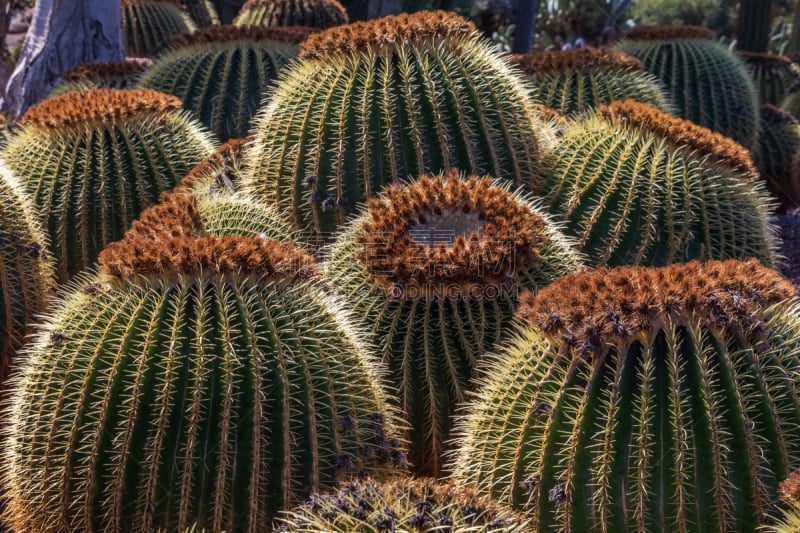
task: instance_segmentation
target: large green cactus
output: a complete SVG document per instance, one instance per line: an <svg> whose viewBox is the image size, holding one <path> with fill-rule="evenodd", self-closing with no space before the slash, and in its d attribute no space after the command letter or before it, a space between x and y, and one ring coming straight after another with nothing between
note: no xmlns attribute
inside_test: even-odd
<svg viewBox="0 0 800 533"><path fill-rule="evenodd" d="M232 23L238 26L302 26L325 29L349 23L347 12L338 0L247 0Z"/></svg>
<svg viewBox="0 0 800 533"><path fill-rule="evenodd" d="M395 438L396 417L383 399L377 362L367 356L356 332L326 293L313 259L292 244L268 237L269 226L257 227L245 216L233 227L229 216L220 233L207 207L193 195L167 192L162 203L145 212L123 241L110 245L100 257L100 275L76 280L48 316L26 349L26 361L13 385L2 472L6 495L5 521L16 531L78 532L123 531L183 531L192 525L215 532L266 531L278 510L287 509L357 473L377 475L392 472L403 459L402 445Z"/></svg>
<svg viewBox="0 0 800 533"><path fill-rule="evenodd" d="M658 79L644 71L644 65L634 57L619 51L586 48L565 51L537 52L525 55L517 55L513 58L536 88L537 100L564 115L573 116L617 100L632 99L658 108L667 112L672 110Z"/></svg>
<svg viewBox="0 0 800 533"><path fill-rule="evenodd" d="M770 54L739 51L738 55L745 62L749 69L759 95L760 103L765 104L780 105L792 85L798 81L798 73L792 65L791 59L785 56Z"/></svg>
<svg viewBox="0 0 800 533"><path fill-rule="evenodd" d="M792 167L796 157L800 154L800 126L795 118L790 114L774 106L768 104L761 107L760 112L761 127L757 149L753 153L755 163L768 189L780 202L783 210L789 209L800 205L800 183L796 183Z"/></svg>
<svg viewBox="0 0 800 533"><path fill-rule="evenodd" d="M51 91L50 96L59 96L71 91L78 91L102 88L126 89L135 87L140 75L153 65L151 60L142 58L132 58L124 61L106 63L86 64L78 66L62 75L62 82Z"/></svg>
<svg viewBox="0 0 800 533"><path fill-rule="evenodd" d="M220 20L216 10L211 0L181 0L181 4L187 12L197 27L201 28L220 24Z"/></svg>
<svg viewBox="0 0 800 533"><path fill-rule="evenodd" d="M190 190L200 194L211 194L232 195L238 193L240 188L244 163L244 152L249 139L232 139L221 146L217 151L195 167L182 179L179 185L175 190Z"/></svg>
<svg viewBox="0 0 800 533"><path fill-rule="evenodd" d="M181 110L181 103L177 98L148 90L95 89L90 91L74 92L46 100L28 111L4 150L5 161L20 177L27 191L33 198L37 212L43 219L60 280L64 281L77 272L92 265L105 245L119 239L143 210L157 201L161 192L172 188L193 167L213 151L213 144L206 132Z"/></svg>
<svg viewBox="0 0 800 533"><path fill-rule="evenodd" d="M187 14L183 12L177 0L122 0L121 10L122 26L127 56L149 56L156 53L167 44L170 38L179 34L194 31L196 27Z"/></svg>
<svg viewBox="0 0 800 533"><path fill-rule="evenodd" d="M249 155L249 181L244 185L253 194L280 206L302 228L311 227L318 233L328 233L344 221L359 203L378 193L385 184L451 168L503 178L520 185L532 183L539 174L547 126L538 119L523 79L490 44L478 36L473 25L455 14L440 12L423 12L353 24L312 35L301 47L301 62L285 72L268 103L255 122L253 148Z"/></svg>
<svg viewBox="0 0 800 533"><path fill-rule="evenodd" d="M503 338L515 310L518 291L546 286L561 275L581 268L581 262L570 242L563 238L538 207L489 178L461 180L454 171L444 177L422 176L411 185L387 187L383 196L371 200L367 212L353 222L334 244L325 270L334 287L370 334L372 343L380 347L399 395L395 399L409 420L410 460L417 474L436 475L442 474L442 456L450 436L451 418L457 405L471 389L476 360Z"/></svg>
<svg viewBox="0 0 800 533"><path fill-rule="evenodd" d="M250 128L250 121L264 98L265 90L277 78L279 71L300 52L297 44L306 38L311 30L300 28L273 28L223 26L206 28L173 39L170 51L162 55L140 81L140 86L175 95L183 101L184 108L190 111L222 140L246 136Z"/></svg>
<svg viewBox="0 0 800 533"><path fill-rule="evenodd" d="M541 532L620 531L753 532L775 507L778 482L800 464L800 359L800 318L792 284L756 262L730 262L689 263L660 268L628 267L569 275L533 296L523 297L519 316L530 325L486 364L480 391L458 425L461 447L454 457L454 479L527 513Z"/></svg>
<svg viewBox="0 0 800 533"><path fill-rule="evenodd" d="M565 232L577 238L593 266L631 265L658 266L695 259L757 258L769 266L776 264L777 241L770 217L774 202L767 193L747 150L725 137L632 100L602 108L566 131L550 158L550 171L543 193L550 207L567 221Z"/></svg>
<svg viewBox="0 0 800 533"><path fill-rule="evenodd" d="M646 69L657 77L668 91L675 104L678 116L732 138L749 149L756 145L758 130L758 95L754 84L743 62L725 46L713 40L714 34L709 29L694 27L645 27L634 28L627 38L616 45L617 49L638 57L645 65Z"/></svg>

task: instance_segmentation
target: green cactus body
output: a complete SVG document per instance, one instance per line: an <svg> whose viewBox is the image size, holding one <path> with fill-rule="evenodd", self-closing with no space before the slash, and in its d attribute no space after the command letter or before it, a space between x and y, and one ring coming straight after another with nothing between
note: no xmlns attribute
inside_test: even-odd
<svg viewBox="0 0 800 533"><path fill-rule="evenodd" d="M274 27L301 26L324 29L342 25L349 23L347 12L340 2L336 0L247 0L232 23L237 26L270 26Z"/></svg>
<svg viewBox="0 0 800 533"><path fill-rule="evenodd" d="M602 108L564 133L550 158L549 175L543 193L551 209L566 220L565 232L577 238L582 250L595 266L637 265L658 266L691 260L756 258L770 266L776 263L777 244L776 230L770 219L774 201L768 195L747 150L725 137L642 104L626 100Z"/></svg>
<svg viewBox="0 0 800 533"><path fill-rule="evenodd" d="M514 56L514 61L519 65L536 88L537 100L564 115L573 116L589 111L601 105L609 104L614 101L630 99L653 106L668 113L672 109L658 79L644 71L644 66L638 59L618 51L586 48L577 50L542 52Z"/></svg>
<svg viewBox="0 0 800 533"><path fill-rule="evenodd" d="M124 61L107 63L89 64L81 65L62 75L62 82L51 91L50 97L63 95L71 91L81 91L99 88L128 89L135 86L139 78L152 64L151 60L143 58L132 58Z"/></svg>
<svg viewBox="0 0 800 533"><path fill-rule="evenodd" d="M187 12L197 27L201 28L220 24L220 20L216 10L211 0L181 0L181 4Z"/></svg>
<svg viewBox="0 0 800 533"><path fill-rule="evenodd" d="M182 179L179 185L175 190L187 190L201 195L220 196L229 196L234 195L240 191L241 180L244 167L244 155L246 146L250 139L232 139L221 146L217 151L195 167ZM259 202L253 205L264 205Z"/></svg>
<svg viewBox="0 0 800 533"><path fill-rule="evenodd" d="M768 189L780 201L783 211L800 205L800 187L796 182L792 167L796 157L800 151L800 126L795 118L787 112L768 104L761 107L760 113L761 123L758 146L754 153L754 161Z"/></svg>
<svg viewBox="0 0 800 533"><path fill-rule="evenodd" d="M300 52L297 44L313 30L301 28L272 28L223 26L206 28L189 35L181 36L173 40L171 50L160 57L140 81L140 86L171 94L181 99L185 108L191 112L223 141L230 138L246 136L250 128L250 122L263 99L268 85L276 79L279 71Z"/></svg>
<svg viewBox="0 0 800 533"><path fill-rule="evenodd" d="M798 81L798 76L792 66L791 59L785 56L770 54L747 52L739 51L738 55L748 67L759 95L760 104L780 105L792 85Z"/></svg>
<svg viewBox="0 0 800 533"><path fill-rule="evenodd" d="M5 161L20 177L44 223L60 280L64 281L82 269L92 266L100 251L109 243L118 240L143 210L157 201L161 192L171 189L194 166L212 153L214 146L207 133L181 110L181 103L177 98L148 90L95 89L91 91L71 93L45 101L28 111L3 152Z"/></svg>
<svg viewBox="0 0 800 533"><path fill-rule="evenodd" d="M731 138L749 149L756 145L758 132L758 96L756 88L743 62L722 44L713 40L714 34L709 29L692 27L641 27L633 30L627 38L616 45L617 49L639 58L644 64L647 71L655 75L667 90L676 107L679 116Z"/></svg>
<svg viewBox="0 0 800 533"><path fill-rule="evenodd" d="M276 512L300 504L314 492L333 489L337 483L358 472L379 476L393 471L403 457L402 445L395 438L396 416L383 399L378 363L368 357L348 319L326 293L313 259L290 243L265 237L272 227L257 227L244 216L233 229L229 215L223 232L214 231L213 213L195 195L167 192L162 203L145 212L123 241L110 245L100 257L100 275L75 279L26 348L27 359L13 386L1 479L7 489L6 522L16 531L68 532L133 531L183 531L191 526L216 532L267 531Z"/></svg>
<svg viewBox="0 0 800 533"><path fill-rule="evenodd" d="M177 0L122 0L121 13L126 55L136 57L147 57L155 54L167 44L170 38L179 34L190 32L196 29L195 25L187 14L183 12Z"/></svg>
<svg viewBox="0 0 800 533"><path fill-rule="evenodd" d="M422 176L411 185L388 187L382 197L370 200L369 210L353 222L332 247L325 270L333 286L371 335L371 343L382 348L381 356L388 365L393 386L398 390L395 400L409 421L410 461L418 475L439 475L443 472L442 455L450 438L451 418L457 405L471 389L476 360L503 338L516 307L518 290L544 287L560 276L581 268L580 258L538 207L489 178L461 180L454 171L445 177Z"/></svg>
<svg viewBox="0 0 800 533"><path fill-rule="evenodd" d="M538 179L547 126L538 119L525 82L489 44L477 36L472 25L454 13L422 12L354 24L312 35L301 46L301 62L286 71L254 125L254 143L248 157L249 171L245 189L290 213L298 228L311 228L318 234L328 234L345 221L354 208L379 192L386 183L410 179L422 173L455 168L480 175L487 174L529 187ZM304 186L310 178L315 186Z"/></svg>
<svg viewBox="0 0 800 533"><path fill-rule="evenodd" d="M653 531L720 532L756 531L764 518L775 509L778 482L800 463L800 364L796 355L800 338L800 318L792 284L755 262L689 263L660 268L628 267L569 275L534 295L522 297L519 316L527 325L497 355L486 359L479 392L457 427L461 447L453 457L455 480L527 513L541 532L596 531L600 532Z"/></svg>

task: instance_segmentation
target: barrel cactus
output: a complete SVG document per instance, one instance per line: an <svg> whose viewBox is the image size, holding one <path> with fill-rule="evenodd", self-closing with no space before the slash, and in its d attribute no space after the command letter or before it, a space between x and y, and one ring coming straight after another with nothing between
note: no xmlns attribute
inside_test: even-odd
<svg viewBox="0 0 800 533"><path fill-rule="evenodd" d="M105 63L85 64L74 68L62 75L62 83L54 88L49 96L59 96L71 91L88 90L98 88L107 88L124 89L133 88L138 81L139 76L152 66L152 61L142 58L132 58L124 61Z"/></svg>
<svg viewBox="0 0 800 533"><path fill-rule="evenodd" d="M248 139L233 139L225 143L213 154L192 169L181 181L179 185L175 190L183 190L192 191L199 194L207 194L232 195L239 192L244 163L243 159Z"/></svg>
<svg viewBox="0 0 800 533"><path fill-rule="evenodd" d="M145 212L122 241L110 245L101 256L98 276L76 278L26 347L26 360L13 384L2 474L6 495L5 521L16 531L160 531L179 532L191 527L213 531L265 531L278 511L300 504L314 492L332 489L353 474L381 475L392 472L403 459L402 443L395 439L397 418L385 401L379 382L380 368L366 353L347 317L326 293L313 259L292 244L266 236L248 220L241 220L237 230L220 233L209 225L208 213L193 194L167 193L162 203Z"/></svg>
<svg viewBox="0 0 800 533"><path fill-rule="evenodd" d="M121 8L122 26L127 56L149 56L156 53L167 44L170 38L176 35L196 30L196 26L182 9L177 0L122 0Z"/></svg>
<svg viewBox="0 0 800 533"><path fill-rule="evenodd" d="M301 46L301 62L287 70L255 123L253 148L248 155L249 174L244 185L251 193L288 211L299 228L311 228L322 234L333 231L357 205L379 192L385 184L451 168L507 179L519 185L532 183L540 173L546 125L538 119L525 82L491 44L478 36L473 25L458 15L442 12L419 12L352 24L311 35ZM313 180L311 188L303 185Z"/></svg>
<svg viewBox="0 0 800 533"><path fill-rule="evenodd" d="M222 140L246 136L250 128L250 121L264 98L265 90L286 64L298 54L298 43L306 38L311 30L300 28L276 28L216 26L199 30L189 35L182 35L172 40L170 51L162 55L140 81L140 86L171 94L181 99L185 108L191 112Z"/></svg>
<svg viewBox="0 0 800 533"><path fill-rule="evenodd" d="M800 205L800 183L795 182L792 166L796 156L800 155L800 126L795 118L790 114L774 106L767 104L760 108L761 127L757 149L753 153L755 163L768 189L780 202L782 209L788 209Z"/></svg>
<svg viewBox="0 0 800 533"><path fill-rule="evenodd" d="M774 206L761 181L748 151L730 139L637 102L625 101L603 107L566 131L550 158L550 172L544 190L549 206L567 221L564 231L578 239L591 264L597 266L635 265L658 266L695 259L741 259L755 257L771 267L776 261L777 242L770 214Z"/></svg>
<svg viewBox="0 0 800 533"><path fill-rule="evenodd" d="M563 51L534 52L530 54L513 56L516 62L536 88L538 101L564 115L572 116L618 100L632 99L668 111L672 110L660 83L653 75L644 71L644 65L636 58L620 51L585 48Z"/></svg>
<svg viewBox="0 0 800 533"><path fill-rule="evenodd" d="M325 29L349 23L347 12L340 2L336 0L247 0L234 20L234 25L241 26L303 26L321 29Z"/></svg>
<svg viewBox="0 0 800 533"><path fill-rule="evenodd" d="M779 481L800 464L800 360L796 357L800 338L800 315L793 285L754 260L742 261L675 264L667 267L621 267L568 275L536 294L522 296L518 318L526 325L496 356L488 358L478 394L456 429L462 446L454 457L454 479L527 513L541 532L570 531L755 531L775 506Z"/></svg>
<svg viewBox="0 0 800 533"><path fill-rule="evenodd" d="M220 24L220 20L216 10L211 0L181 0L181 4L197 27L206 27Z"/></svg>
<svg viewBox="0 0 800 533"><path fill-rule="evenodd" d="M144 209L157 201L161 192L172 188L194 166L210 154L214 147L207 133L181 110L181 102L175 97L148 90L93 89L89 91L73 92L46 100L28 111L4 150L5 161L20 177L33 200L50 240L51 252L57 263L57 275L62 282L82 269L92 266L99 252L108 244L119 239Z"/></svg>
<svg viewBox="0 0 800 533"><path fill-rule="evenodd" d="M749 69L759 96L760 104L780 105L792 85L798 81L798 73L792 65L791 59L785 56L771 54L740 51L738 55L745 63Z"/></svg>
<svg viewBox="0 0 800 533"><path fill-rule="evenodd" d="M679 116L731 138L749 149L756 145L758 129L758 95L754 84L743 62L724 45L715 41L713 32L705 28L695 27L656 27L642 26L634 29L627 38L617 45L617 49L637 57L644 63L646 69L657 77L668 91L675 105Z"/></svg>
<svg viewBox="0 0 800 533"><path fill-rule="evenodd" d="M390 185L380 197L371 199L366 212L350 224L330 250L326 271L332 285L369 332L372 344L379 346L398 394L395 400L409 421L410 461L418 474L439 475L443 470L442 456L450 436L451 416L470 388L477 359L503 338L515 310L518 291L546 286L561 275L581 268L581 262L570 244L534 203L491 178L460 178L454 170L445 176L422 176L408 186Z"/></svg>

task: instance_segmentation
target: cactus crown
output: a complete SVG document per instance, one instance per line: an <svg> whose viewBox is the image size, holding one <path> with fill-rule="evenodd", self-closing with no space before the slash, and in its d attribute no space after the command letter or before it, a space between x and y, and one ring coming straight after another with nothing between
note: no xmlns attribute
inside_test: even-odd
<svg viewBox="0 0 800 533"><path fill-rule="evenodd" d="M775 272L762 266L756 259L745 262L731 260L723 262L713 261L702 264L696 261L659 268L623 267L571 274L561 278L535 295L527 293L521 297L517 317L537 327L562 347L569 349L575 348L579 356L600 355L610 343L615 345L659 326L666 317L698 317L715 331L726 329L748 330L759 323L758 312L764 307L792 298L796 293L792 284Z"/></svg>
<svg viewBox="0 0 800 533"><path fill-rule="evenodd" d="M382 197L370 199L368 203L370 219L357 239L358 249L357 258L373 278L389 286L457 284L487 284L502 280L512 270L530 265L538 259L537 249L542 240L544 221L527 206L515 200L513 194L488 178L470 177L462 181L455 170L437 178L425 174L408 186L393 185L385 190Z"/></svg>
<svg viewBox="0 0 800 533"><path fill-rule="evenodd" d="M784 124L792 124L797 125L798 123L794 116L791 113L771 104L765 104L760 107L760 116L762 125L767 125L774 126Z"/></svg>
<svg viewBox="0 0 800 533"><path fill-rule="evenodd" d="M768 53L763 53L742 51L738 51L737 53L739 57L747 63L753 65L761 65L771 67L785 68L790 66L792 61L789 57L785 56Z"/></svg>
<svg viewBox="0 0 800 533"><path fill-rule="evenodd" d="M29 109L21 120L21 125L28 125L44 129L64 129L83 128L88 125L99 124L106 125L161 114L167 112L179 112L182 107L181 101L173 96L146 89L125 90L107 89L94 89L86 91L76 91L48 99Z"/></svg>
<svg viewBox="0 0 800 533"><path fill-rule="evenodd" d="M620 51L589 48L572 50L540 52L522 55L515 55L514 59L524 72L528 74L535 74L543 71L562 70L588 71L593 69L624 70L633 70L644 71L644 65L640 60L626 53Z"/></svg>
<svg viewBox="0 0 800 533"><path fill-rule="evenodd" d="M642 40L646 41L659 40L686 39L707 39L711 40L715 39L715 33L710 29L698 26L640 26L632 29L627 38L633 40Z"/></svg>
<svg viewBox="0 0 800 533"><path fill-rule="evenodd" d="M153 64L150 60L143 58L133 58L122 61L103 63L93 63L80 65L68 71L62 75L62 79L66 82L70 82L86 80L93 80L114 77L125 77L138 75L146 71Z"/></svg>
<svg viewBox="0 0 800 533"><path fill-rule="evenodd" d="M416 43L424 42L434 36L438 39L446 36L471 34L477 31L473 23L454 13L443 11L423 11L412 14L403 14L395 16L389 16L365 22L358 22L332 28L310 36L301 46L300 59L318 59L335 56L343 53L351 55L359 54L369 50L380 50L411 42Z"/></svg>
<svg viewBox="0 0 800 533"><path fill-rule="evenodd" d="M800 504L800 470L794 470L779 486L779 492L780 498L788 503L791 503L796 505Z"/></svg>
<svg viewBox="0 0 800 533"><path fill-rule="evenodd" d="M177 35L171 39L170 44L174 47L181 47L197 45L225 43L244 40L261 41L278 41L298 44L306 40L309 35L318 31L318 29L298 26L286 27L244 26L223 25L225 26L209 26L190 33Z"/></svg>
<svg viewBox="0 0 800 533"><path fill-rule="evenodd" d="M180 5L180 0L121 0L121 6L124 7L129 6L138 5L157 2L168 3Z"/></svg>
<svg viewBox="0 0 800 533"><path fill-rule="evenodd" d="M650 106L631 100L614 102L608 106L603 106L598 109L598 115L607 120L620 122L629 126L649 131L669 141L677 146L686 146L708 157L718 163L726 164L744 172L757 173L756 168L747 149L730 138L689 121L677 118Z"/></svg>
<svg viewBox="0 0 800 533"><path fill-rule="evenodd" d="M241 166L246 146L250 142L250 138L244 139L231 139L223 145L213 154L197 165L187 174L173 191L189 192L209 180L213 180L214 187L232 192L237 189L238 176L235 175L236 167Z"/></svg>

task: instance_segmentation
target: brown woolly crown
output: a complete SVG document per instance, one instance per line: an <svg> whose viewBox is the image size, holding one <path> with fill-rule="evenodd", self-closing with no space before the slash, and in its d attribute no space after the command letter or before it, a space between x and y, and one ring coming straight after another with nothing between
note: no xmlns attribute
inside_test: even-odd
<svg viewBox="0 0 800 533"><path fill-rule="evenodd" d="M146 210L121 240L108 246L99 256L100 269L104 274L122 280L143 276L170 280L179 275L193 276L214 274L267 276L277 280L293 281L305 279L318 275L318 269L315 260L305 252L291 244L263 238L228 235L218 237L205 233L196 195L173 192L162 194L161 203Z"/></svg>
<svg viewBox="0 0 800 533"><path fill-rule="evenodd" d="M535 75L544 71L553 71L576 70L581 72L596 69L606 69L618 71L623 70L644 70L644 64L635 57L620 51L591 48L573 50L536 52L523 55L514 55L513 57L523 71L530 75Z"/></svg>
<svg viewBox="0 0 800 533"><path fill-rule="evenodd" d="M660 40L683 39L715 39L715 33L710 29L698 26L640 26L632 29L627 37L632 40Z"/></svg>
<svg viewBox="0 0 800 533"><path fill-rule="evenodd" d="M278 41L298 44L306 40L308 36L320 30L313 28L297 26L287 27L243 26L225 25L221 26L213 26L202 28L191 33L180 34L169 40L172 47L183 47L195 45L215 44L246 40L259 41Z"/></svg>
<svg viewBox="0 0 800 533"><path fill-rule="evenodd" d="M757 172L749 151L732 139L686 120L680 119L647 105L631 100L613 102L608 106L598 107L598 115L607 120L648 131L668 140L676 146L686 146L695 151L708 156L714 161L744 172L753 173Z"/></svg>
<svg viewBox="0 0 800 533"><path fill-rule="evenodd" d="M412 14L403 14L395 16L389 16L365 22L357 22L328 29L310 36L301 46L300 58L305 59L317 59L331 57L340 54L356 54L370 49L377 50L403 43L424 41L432 37L439 38L454 35L468 35L476 32L476 26L456 13L441 11L422 11Z"/></svg>
<svg viewBox="0 0 800 533"><path fill-rule="evenodd" d="M788 503L796 505L800 505L800 470L794 470L779 486L779 494L781 498Z"/></svg>
<svg viewBox="0 0 800 533"><path fill-rule="evenodd" d="M785 56L767 53L762 53L742 51L737 51L737 55L746 62L753 65L758 64L772 67L787 68L791 65L791 59Z"/></svg>
<svg viewBox="0 0 800 533"><path fill-rule="evenodd" d="M716 331L732 329L745 332L758 324L764 307L790 299L796 295L793 285L777 273L760 265L756 259L745 262L731 260L677 264L662 268L624 267L571 274L561 278L535 295L527 293L521 297L517 317L537 327L562 347L575 350L582 356L598 355L609 345L617 345L641 333L652 333L668 317L674 320L697 318Z"/></svg>
<svg viewBox="0 0 800 533"><path fill-rule="evenodd" d="M221 188L236 188L238 178L233 171L237 167L242 166L244 153L246 146L251 140L249 137L244 139L231 139L220 147L216 152L194 167L181 181L178 186L174 188L172 192L190 192L205 179L213 178Z"/></svg>
<svg viewBox="0 0 800 533"><path fill-rule="evenodd" d="M762 126L767 125L773 125L790 124L797 125L798 123L794 116L790 113L771 104L764 104L759 109L761 124Z"/></svg>
<svg viewBox="0 0 800 533"><path fill-rule="evenodd" d="M356 256L373 279L388 288L399 297L410 287L424 291L446 287L503 284L519 270L526 268L538 261L538 248L541 243L544 221L511 192L494 184L491 178L470 177L462 179L455 170L437 177L424 175L409 185L388 187L381 197L370 199L368 203L369 218L356 239L358 245Z"/></svg>
<svg viewBox="0 0 800 533"><path fill-rule="evenodd" d="M82 64L68 71L62 75L64 81L69 82L87 80L98 80L107 78L111 78L135 76L144 72L152 66L153 62L145 58L130 58L123 61L104 63Z"/></svg>
<svg viewBox="0 0 800 533"><path fill-rule="evenodd" d="M89 124L109 124L130 119L181 111L182 105L181 100L173 96L147 89L120 90L116 89L94 89L86 91L73 91L60 96L50 98L29 109L21 120L21 124L48 129L59 129L79 127Z"/></svg>
<svg viewBox="0 0 800 533"><path fill-rule="evenodd" d="M123 7L130 6L147 4L164 3L180 5L180 0L121 0L121 6Z"/></svg>

